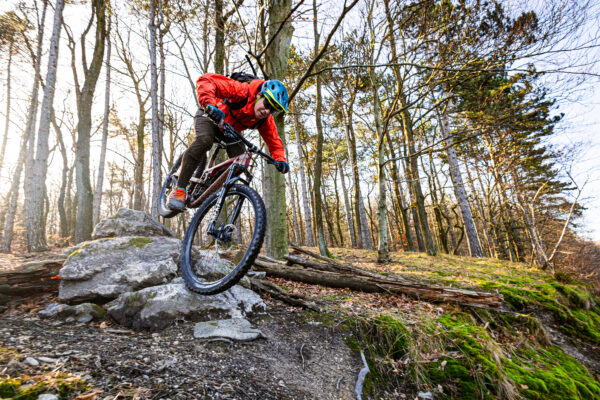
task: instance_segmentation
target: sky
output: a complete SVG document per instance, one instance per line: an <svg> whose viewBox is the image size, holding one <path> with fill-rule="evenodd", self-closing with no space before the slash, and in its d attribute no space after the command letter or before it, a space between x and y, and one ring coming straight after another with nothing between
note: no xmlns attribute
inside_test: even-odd
<svg viewBox="0 0 600 400"><path fill-rule="evenodd" d="M553 137L551 143L560 149L577 143L581 146L581 152L572 163L571 172L576 182L580 185L587 182L580 201L587 209L579 222L578 231L582 236L600 242L600 68L595 64L591 66L584 65L572 69L571 72L590 71L591 75L573 75L552 73L547 76L548 86L555 89L549 94L559 99L556 112L563 112L565 116L558 129L558 134ZM29 72L25 70L13 71L17 78L13 85L13 106L22 117L26 107L18 105L19 100L23 105L30 90ZM579 57L589 60L600 60L600 53L596 47L567 56L557 55L554 65L549 65L547 57L544 61L534 60L539 69L555 69ZM599 35L599 23L597 15L592 15L587 24L581 29L580 40ZM5 71L0 71L0 130L4 128L4 112L6 105ZM70 55L65 46L65 36L63 32L59 66L63 73L69 74L68 80L72 80L69 69ZM98 83L94 113L97 116L101 115L102 100L104 84L103 73ZM16 159L16 151L10 151L18 147L18 137L9 137L7 160L8 165ZM76 25L76 18L80 18L73 6L67 6L66 10L68 23ZM13 8L17 0L0 1L0 13ZM132 113L137 113L135 105L127 106L127 101L118 102L121 112L126 113L129 107ZM545 1L525 1L531 7L544 7ZM5 168L0 177L0 187L6 187L7 181ZM52 24L52 18L47 18L47 38ZM577 91L567 97L563 97L565 86L570 92ZM576 83L572 82L564 86L567 78L579 79ZM120 89L114 88L114 98L118 98ZM185 88L185 98L193 102L189 97L189 89ZM599 5L591 9L593 13L598 13ZM309 22L304 30L310 30ZM301 34L303 30L299 29L296 33ZM567 48L573 43L566 43ZM58 96L57 100L62 101Z"/></svg>

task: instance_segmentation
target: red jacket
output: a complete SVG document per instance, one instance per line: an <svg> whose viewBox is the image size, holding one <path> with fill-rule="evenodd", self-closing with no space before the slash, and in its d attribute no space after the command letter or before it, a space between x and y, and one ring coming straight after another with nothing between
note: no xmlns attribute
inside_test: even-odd
<svg viewBox="0 0 600 400"><path fill-rule="evenodd" d="M250 84L240 82L218 74L208 73L199 77L196 83L196 90L198 99L200 106L204 107L210 104L216 106L225 113L225 121L233 126L236 130L241 131L251 128L260 121L254 117L254 107L260 85L265 81L258 79L251 81ZM278 135L277 129L272 116L270 114L265 121L261 124L258 130L262 138L266 143L270 153L273 158L278 161L286 161L284 147L281 139ZM242 108L238 110L231 110L223 102L226 98L232 103L240 102L247 99L247 104Z"/></svg>

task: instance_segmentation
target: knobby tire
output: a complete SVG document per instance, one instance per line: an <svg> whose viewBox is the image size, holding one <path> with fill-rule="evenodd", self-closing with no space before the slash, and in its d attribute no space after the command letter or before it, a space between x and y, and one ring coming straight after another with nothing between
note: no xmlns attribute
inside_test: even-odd
<svg viewBox="0 0 600 400"><path fill-rule="evenodd" d="M183 238L180 256L180 265L182 276L189 290L204 295L216 294L227 290L237 283L247 272L251 267L259 253L264 240L266 227L266 212L263 200L255 190L245 185L235 184L228 189L227 194L244 196L246 201L250 202L254 216L254 227L251 240L243 256L238 263L227 275L216 281L205 281L195 274L192 256L192 247L195 235L202 220L211 218L210 212L217 201L220 191L214 193L202 203L192 219ZM206 229L205 225L202 229Z"/></svg>

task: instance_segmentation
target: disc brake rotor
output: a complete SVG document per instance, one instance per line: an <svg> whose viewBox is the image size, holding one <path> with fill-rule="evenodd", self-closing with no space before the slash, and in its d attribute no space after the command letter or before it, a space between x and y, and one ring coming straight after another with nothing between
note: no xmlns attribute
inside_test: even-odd
<svg viewBox="0 0 600 400"><path fill-rule="evenodd" d="M217 253L222 254L229 251L233 247L234 243L234 235L237 229L235 225L229 224L222 228L223 231L227 232L228 240L223 240L219 238L215 239L214 243L215 249Z"/></svg>

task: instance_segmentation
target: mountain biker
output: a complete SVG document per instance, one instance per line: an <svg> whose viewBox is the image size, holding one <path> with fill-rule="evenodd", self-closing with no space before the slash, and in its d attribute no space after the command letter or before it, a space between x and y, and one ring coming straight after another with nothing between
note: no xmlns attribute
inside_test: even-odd
<svg viewBox="0 0 600 400"><path fill-rule="evenodd" d="M286 159L282 141L278 134L272 115L277 112L287 112L288 100L288 93L283 83L277 80L268 80L254 79L249 82L241 82L215 73L208 73L199 77L196 83L196 91L200 107L194 118L196 138L184 153L177 186L170 194L167 207L174 210L181 210L185 209L186 187L197 166L203 161L216 139L233 144L237 139L228 137L221 131L224 121L240 132L246 129L258 129L259 133L266 144L272 157L276 160L275 166L278 171L285 174L290 170ZM243 153L245 146L241 143L236 143L226 147L228 156L233 157Z"/></svg>

